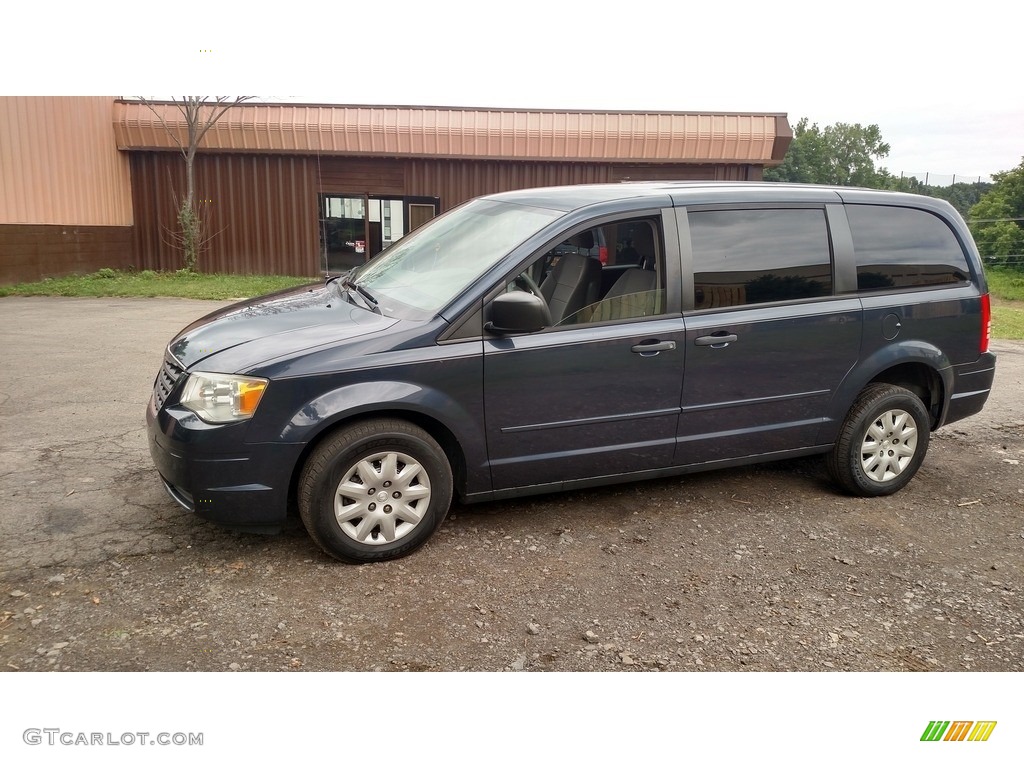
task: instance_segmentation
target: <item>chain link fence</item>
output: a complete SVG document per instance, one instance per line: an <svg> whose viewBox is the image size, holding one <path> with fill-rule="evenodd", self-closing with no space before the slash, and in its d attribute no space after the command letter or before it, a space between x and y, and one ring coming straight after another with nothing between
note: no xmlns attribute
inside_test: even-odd
<svg viewBox="0 0 1024 768"><path fill-rule="evenodd" d="M1024 271L1024 255L1018 254L1017 255L997 256L984 256L983 261L986 267L1006 267Z"/></svg>
<svg viewBox="0 0 1024 768"><path fill-rule="evenodd" d="M947 187L957 183L972 184L984 182L991 183L991 178L987 176L954 174L944 174L921 171L910 172L902 171L898 172L890 171L892 175L907 179L915 178L922 184L929 186Z"/></svg>

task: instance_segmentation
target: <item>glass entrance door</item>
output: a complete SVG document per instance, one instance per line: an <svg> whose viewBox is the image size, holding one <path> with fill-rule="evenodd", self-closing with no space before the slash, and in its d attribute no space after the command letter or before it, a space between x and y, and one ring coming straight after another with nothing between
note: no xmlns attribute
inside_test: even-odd
<svg viewBox="0 0 1024 768"><path fill-rule="evenodd" d="M320 212L321 268L323 272L336 274L346 271L365 262L435 215L439 207L439 200L435 198L332 194L328 193L320 196Z"/></svg>
<svg viewBox="0 0 1024 768"><path fill-rule="evenodd" d="M366 199L362 197L323 195L321 199L321 267L323 271L331 273L340 273L366 261Z"/></svg>
<svg viewBox="0 0 1024 768"><path fill-rule="evenodd" d="M399 239L406 233L403 201L399 199L379 199L371 197L368 202L369 207L368 224L369 233L367 258L371 258Z"/></svg>

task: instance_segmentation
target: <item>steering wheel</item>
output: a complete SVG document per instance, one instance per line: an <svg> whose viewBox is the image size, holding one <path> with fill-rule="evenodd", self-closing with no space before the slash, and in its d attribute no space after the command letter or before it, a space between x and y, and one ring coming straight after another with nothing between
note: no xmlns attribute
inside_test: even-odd
<svg viewBox="0 0 1024 768"><path fill-rule="evenodd" d="M512 285L515 289L526 292L539 297L542 295L539 287L529 274L524 271L512 280Z"/></svg>

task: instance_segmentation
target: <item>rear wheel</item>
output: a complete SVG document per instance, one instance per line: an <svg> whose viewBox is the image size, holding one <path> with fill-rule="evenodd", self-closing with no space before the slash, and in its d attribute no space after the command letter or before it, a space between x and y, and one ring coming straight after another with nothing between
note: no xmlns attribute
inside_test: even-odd
<svg viewBox="0 0 1024 768"><path fill-rule="evenodd" d="M845 419L838 438L827 458L827 467L834 481L851 494L863 496L878 496L891 494L903 488L913 477L923 462L929 442L929 414L920 399L909 390L889 384L875 383L864 389Z"/></svg>
<svg viewBox="0 0 1024 768"><path fill-rule="evenodd" d="M378 419L348 426L327 438L312 454L304 467L298 486L299 511L304 524L312 539L329 555L347 562L374 562L401 557L423 544L447 515L452 496L452 474L446 455L429 434L415 425L392 419Z"/></svg>

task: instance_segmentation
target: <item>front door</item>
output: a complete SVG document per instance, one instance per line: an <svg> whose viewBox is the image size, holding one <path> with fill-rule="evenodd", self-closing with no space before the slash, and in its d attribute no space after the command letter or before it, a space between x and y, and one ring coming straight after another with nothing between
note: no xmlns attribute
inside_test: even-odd
<svg viewBox="0 0 1024 768"><path fill-rule="evenodd" d="M685 336L674 290L666 301L666 256L659 217L650 216L609 224L580 232L567 232L565 241L541 256L524 271L531 276L549 270L548 278L559 283L554 294L541 282L538 292L556 296L561 318L553 327L531 334L488 337L484 344L484 387L486 431L494 490L543 485L555 487L562 482L667 467L672 462L680 402ZM645 257L640 264L606 264L573 245L579 242L609 242L617 224L647 232ZM623 272L619 286L602 286L604 270ZM560 258L574 267L557 269ZM676 267L667 271L678 281Z"/></svg>
<svg viewBox="0 0 1024 768"><path fill-rule="evenodd" d="M341 195L322 195L320 200L321 246L321 270L330 273L341 273L366 261L366 200L365 196Z"/></svg>

